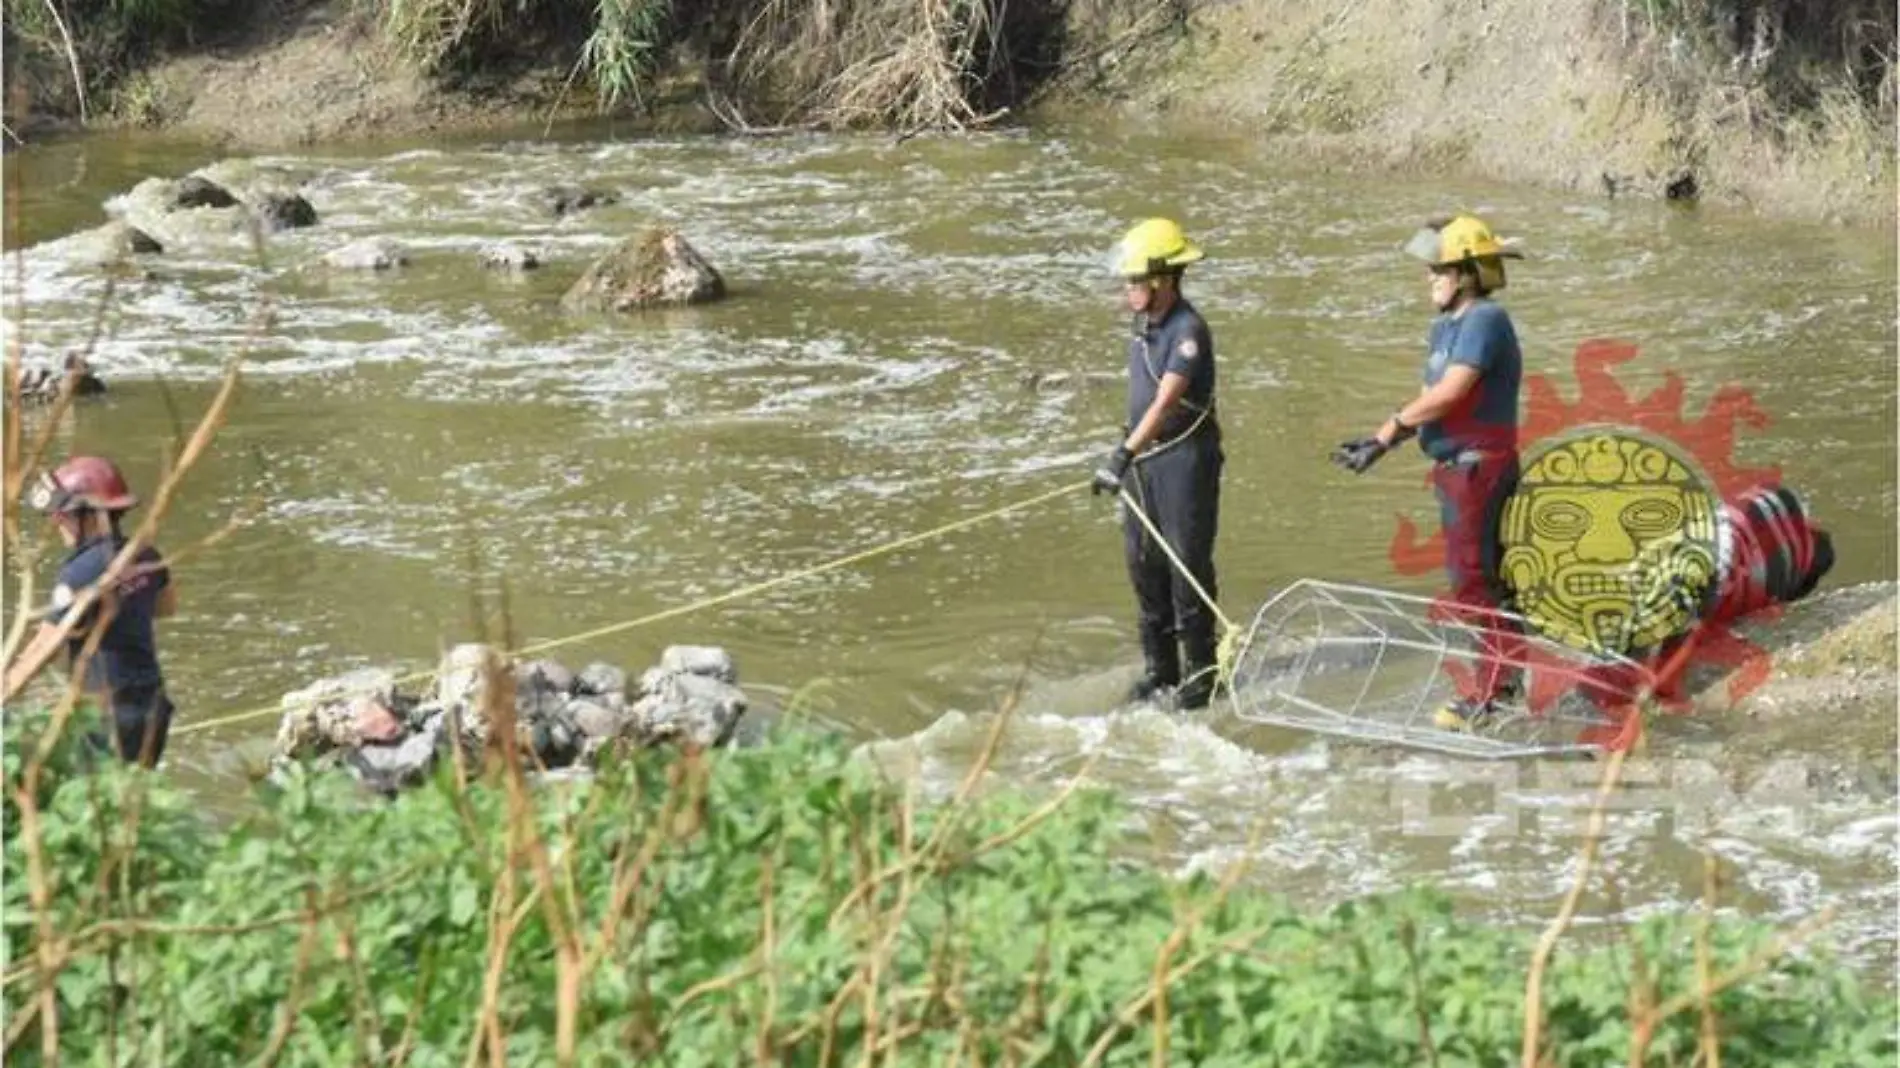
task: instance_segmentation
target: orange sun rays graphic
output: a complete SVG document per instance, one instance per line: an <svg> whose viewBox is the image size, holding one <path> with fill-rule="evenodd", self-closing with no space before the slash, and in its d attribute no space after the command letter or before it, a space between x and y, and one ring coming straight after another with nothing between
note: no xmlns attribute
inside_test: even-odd
<svg viewBox="0 0 1900 1068"><path fill-rule="evenodd" d="M1668 441L1693 459L1720 502L1731 502L1749 491L1781 484L1779 466L1749 467L1735 461L1738 428L1765 431L1771 420L1748 390L1731 384L1718 389L1698 418L1684 413L1685 387L1681 376L1669 371L1660 386L1640 398L1632 398L1615 376L1615 369L1637 358L1637 345L1618 340L1590 339L1578 345L1572 362L1579 390L1576 402L1565 401L1548 374L1527 375L1524 383L1528 401L1519 436L1519 450L1529 454L1544 440L1593 426L1636 431ZM1719 613L1700 619L1651 666L1654 698L1667 712L1682 713L1690 708L1682 686L1692 667L1714 668L1727 675L1727 697L1733 703L1767 681L1771 665L1767 651L1737 633ZM1616 692L1616 686L1637 680L1609 678L1610 668L1581 669L1532 644L1507 652L1509 666L1526 668L1528 708L1536 714L1582 683L1609 683L1583 687L1588 694ZM1442 529L1422 538L1418 524L1400 514L1388 554L1397 572L1411 577L1439 571L1446 563L1446 536ZM1630 708L1606 708L1612 724L1586 731L1584 741L1611 749L1631 744L1640 725ZM1478 690L1473 668L1447 664L1460 693L1469 696ZM1471 613L1442 595L1436 599L1434 616L1453 620ZM1748 612L1758 618L1771 616L1781 608L1773 603Z"/></svg>

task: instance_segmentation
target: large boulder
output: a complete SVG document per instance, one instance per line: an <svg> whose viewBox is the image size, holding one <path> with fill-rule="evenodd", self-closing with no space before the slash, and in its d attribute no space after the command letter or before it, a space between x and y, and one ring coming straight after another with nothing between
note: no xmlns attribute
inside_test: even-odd
<svg viewBox="0 0 1900 1068"><path fill-rule="evenodd" d="M214 208L228 208L236 206L239 202L231 193L222 186L202 176L189 175L175 183L171 193L172 207L179 209Z"/></svg>
<svg viewBox="0 0 1900 1068"><path fill-rule="evenodd" d="M205 166L186 179L196 178L216 184L231 192L266 233L315 225L318 220L315 210L302 192L311 180L311 172L240 158L221 161Z"/></svg>
<svg viewBox="0 0 1900 1068"><path fill-rule="evenodd" d="M574 672L555 661L547 659L537 659L516 664L514 671L518 691L533 690L555 693L572 693L576 683Z"/></svg>
<svg viewBox="0 0 1900 1068"><path fill-rule="evenodd" d="M316 225L317 220L315 209L299 192L272 190L258 193L249 205L264 232L273 232Z"/></svg>
<svg viewBox="0 0 1900 1068"><path fill-rule="evenodd" d="M585 696L621 696L625 694L628 680L626 672L621 668L601 662L587 664L574 680L573 692Z"/></svg>
<svg viewBox="0 0 1900 1068"><path fill-rule="evenodd" d="M122 219L115 219L100 226L73 234L61 240L61 244L71 249L71 257L74 261L98 265L112 264L137 256L160 254L165 251L165 244L140 227Z"/></svg>
<svg viewBox="0 0 1900 1068"><path fill-rule="evenodd" d="M714 646L695 646L677 645L670 646L663 651L658 670L663 672L699 675L736 685L738 676L737 669L732 657L725 649Z"/></svg>
<svg viewBox="0 0 1900 1068"><path fill-rule="evenodd" d="M487 741L490 731L487 703L487 683L490 673L503 670L498 652L490 646L480 643L465 643L456 646L445 655L438 669L434 703L452 714L459 714L464 739L472 749L479 750Z"/></svg>
<svg viewBox="0 0 1900 1068"><path fill-rule="evenodd" d="M288 171L254 165L246 161L225 161L180 178L151 177L141 181L126 193L107 199L107 212L171 245L219 244L248 240L253 222L266 233L316 224L316 211L301 193L301 178Z"/></svg>
<svg viewBox="0 0 1900 1068"><path fill-rule="evenodd" d="M631 311L654 307L699 304L723 299L725 292L723 277L681 235L671 229L653 228L626 240L592 264L562 298L563 307L575 311Z"/></svg>
<svg viewBox="0 0 1900 1068"><path fill-rule="evenodd" d="M275 755L281 759L300 759L338 749L357 748L372 739L399 735L402 703L397 693L394 673L380 668L364 668L320 681L282 697L283 714L275 743Z"/></svg>
<svg viewBox="0 0 1900 1068"><path fill-rule="evenodd" d="M653 670L642 681L643 694L630 710L630 730L641 743L648 746L672 742L710 748L728 743L747 706L745 694L735 686L705 675Z"/></svg>
<svg viewBox="0 0 1900 1068"><path fill-rule="evenodd" d="M430 717L416 730L388 744L380 743L363 744L348 751L343 758L343 764L362 784L379 793L393 795L404 788L420 784L431 771L442 748L446 717L439 713Z"/></svg>

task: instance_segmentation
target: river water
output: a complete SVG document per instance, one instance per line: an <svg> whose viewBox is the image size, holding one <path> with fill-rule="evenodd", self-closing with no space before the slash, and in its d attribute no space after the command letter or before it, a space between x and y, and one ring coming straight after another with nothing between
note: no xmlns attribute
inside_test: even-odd
<svg viewBox="0 0 1900 1068"><path fill-rule="evenodd" d="M1637 396L1680 374L1691 417L1729 384L1752 390L1770 423L1738 431L1737 462L1774 466L1817 507L1841 554L1829 587L1895 577L1893 236L1497 185L1330 172L1251 140L1218 133L1061 128L970 138L617 139L595 127L457 142L341 147L264 159L303 174L321 225L276 236L263 268L228 238L181 242L118 292L94 351L112 395L83 409L61 447L109 452L148 490L166 448L202 408L265 295L276 316L247 355L238 409L176 504L164 544L188 544L252 501L263 511L220 546L177 567L182 610L162 638L182 721L263 705L316 677L367 663L426 668L444 645L480 634L474 600L501 590L517 642L569 635L705 597L1076 482L1118 433L1123 317L1106 253L1125 226L1150 213L1177 216L1210 253L1188 282L1215 335L1228 459L1218 551L1222 601L1238 616L1301 575L1432 593L1436 577L1398 575L1388 554L1398 516L1434 519L1421 461L1408 449L1356 480L1324 462L1332 443L1369 430L1415 387L1428 313L1423 274L1396 250L1420 218L1459 206L1478 211L1528 249L1506 292L1530 366L1574 398L1571 352L1585 337L1622 336L1642 349L1617 378ZM1424 878L1484 914L1526 922L1549 914L1573 871L1581 782L1560 766L1510 770L1515 781L1443 786L1460 769L1437 758L1361 752L1297 735L1115 707L1135 668L1131 605L1110 505L1074 494L913 549L662 625L561 650L567 663L606 658L639 671L674 641L726 645L762 706L797 692L886 763L938 787L957 779L1019 677L1024 692L994 771L1001 780L1047 785L1083 765L1148 815L1156 860L1174 869L1220 866L1259 834L1258 880L1320 901ZM1824 795L1779 787L1781 771L1723 766L1725 793L1635 804L1613 818L1594 918L1670 909L1701 894L1703 849L1725 858L1727 906L1789 922L1834 903L1837 943L1867 963L1890 959L1895 937L1895 828L1892 788ZM128 135L10 153L7 321L33 356L80 347L96 322L103 282L56 239L107 219L101 204L149 174L176 175L219 157L200 146ZM647 219L675 223L726 275L732 298L705 308L623 318L563 314L557 299L588 261ZM266 752L275 717L177 739L169 761L216 804ZM383 276L339 276L314 265L320 253L366 235L394 238L414 263ZM555 181L616 190L620 203L554 221L533 195ZM483 271L476 252L496 238L532 243L550 264L519 279ZM1885 712L1865 736L1891 749Z"/></svg>

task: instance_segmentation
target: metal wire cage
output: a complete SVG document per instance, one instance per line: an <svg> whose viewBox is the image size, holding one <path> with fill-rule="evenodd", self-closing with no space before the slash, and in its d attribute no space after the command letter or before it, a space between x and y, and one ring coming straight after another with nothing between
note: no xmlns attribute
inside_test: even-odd
<svg viewBox="0 0 1900 1068"><path fill-rule="evenodd" d="M1501 611L1449 610L1444 601L1302 578L1263 604L1236 644L1228 696L1235 714L1244 721L1336 736L1374 744L1394 744L1472 758L1501 759L1599 752L1616 744L1629 711L1652 686L1647 668L1622 656L1592 656L1539 636L1522 619ZM1468 694L1478 673L1501 669L1513 680L1482 715L1450 730L1436 721L1437 712Z"/></svg>

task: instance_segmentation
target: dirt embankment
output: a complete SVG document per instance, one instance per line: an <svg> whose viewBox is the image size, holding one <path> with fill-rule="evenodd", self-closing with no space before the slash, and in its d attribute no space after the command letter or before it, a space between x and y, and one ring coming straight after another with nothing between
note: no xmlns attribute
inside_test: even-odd
<svg viewBox="0 0 1900 1068"><path fill-rule="evenodd" d="M1008 104L1015 117L1075 113L1234 125L1349 165L1419 172L1466 172L1625 196L1690 195L1775 215L1888 227L1896 220L1894 10L1875 1L1719 0L1648 4L1624 0L1348 0L1332 6L1285 0L990 0L973 15L960 6L964 38L940 43L930 15L944 0L870 0L847 13L775 3L781 38L748 54L815 77L802 98L877 97L871 120L923 109L974 116ZM397 57L357 8L341 0L284 0L209 46L132 71L97 112L247 148L418 133L586 114L594 107L571 37L522 41L515 61L445 84ZM710 93L698 55L741 55L746 46L712 28L673 45L631 126L715 129L738 114L757 115L741 84ZM862 23L902 15L931 32L871 32ZM936 101L960 85L968 100Z"/></svg>
<svg viewBox="0 0 1900 1068"><path fill-rule="evenodd" d="M320 143L399 138L586 115L594 102L585 83L570 79L572 46L563 40L529 41L505 64L451 80L432 76L391 44L366 11L344 0L265 0L224 25L204 27L196 47L177 48L114 76L109 91L100 91L95 75L88 108L82 105L63 60L27 54L8 76L8 129L15 135L74 132L81 128L144 127L238 150L264 150Z"/></svg>
<svg viewBox="0 0 1900 1068"><path fill-rule="evenodd" d="M1122 0L1077 0L1079 8L1096 11L1090 48L1077 49L1065 77L1065 107L1234 124L1351 163L1404 169L1447 169L1619 195L1661 196L1688 174L1699 198L1746 206L1774 215L1891 226L1895 217L1893 9L1849 1L1808 5L1785 0L1732 0L1648 5L1622 0L1349 0L1311 5L1297 0L1241 0L1100 14Z"/></svg>

